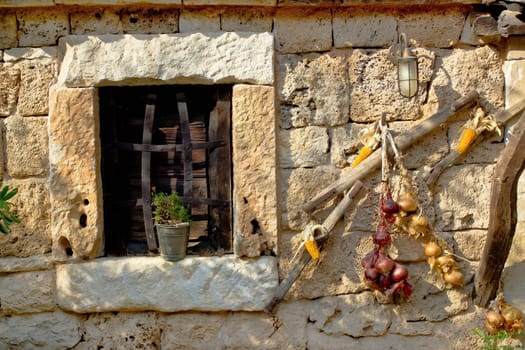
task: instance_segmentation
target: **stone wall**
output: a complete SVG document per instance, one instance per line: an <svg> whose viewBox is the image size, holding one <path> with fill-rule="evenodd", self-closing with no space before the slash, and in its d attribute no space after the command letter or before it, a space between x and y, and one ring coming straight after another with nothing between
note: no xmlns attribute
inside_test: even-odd
<svg viewBox="0 0 525 350"><path fill-rule="evenodd" d="M463 288L451 288L430 272L419 242L399 234L393 237L397 258L408 265L415 294L405 303L388 304L362 282L360 260L372 248L371 235L376 225L376 208L380 177L376 171L364 180L370 196L361 196L344 216L325 245L320 260L307 266L273 316L261 311L290 267L290 261L301 241L299 234L311 219L300 207L322 189L352 171L349 166L359 149L358 132L385 112L395 134L406 132L416 121L429 117L475 88L480 94L480 103L490 114L520 98L523 42L520 38L483 40L468 34L474 1L457 1L455 5L430 6L418 1L368 5L349 0L342 6L311 2L247 1L241 5L227 1L159 1L154 6L128 0L129 6L115 6L113 1L32 1L0 1L0 115L3 121L0 158L3 183L20 188L14 200L23 223L14 225L10 235L0 237L0 348L90 349L99 348L154 349L347 349L388 348L477 349L481 343L471 330L481 326L485 311L472 305L472 278L481 255L488 226L488 204L493 170L504 143L495 137L484 142L442 174L432 188L424 180L429 170L453 148L468 113L461 113L448 126L442 126L406 150L404 159L426 213L457 255L461 257L466 283ZM236 216L235 253L221 258L190 257L174 265L157 258L102 258L100 195L96 156L97 132L97 86L148 83L178 84L192 81L197 83L234 83L233 110ZM400 32L405 32L419 60L420 87L417 96L408 100L397 93L396 68L387 57ZM130 41L156 45L173 39L177 44L150 46L148 50L158 49L156 67L141 62L139 78L115 63L119 52L146 47L129 45ZM525 311L518 274L524 258L522 217L504 283L508 297ZM263 233L255 236L247 228L253 215L262 215ZM94 219L85 231L74 226L81 212ZM200 57L193 64L179 65L173 55L183 54ZM312 216L319 223L328 215L332 202ZM111 45L112 56L95 56L95 48L105 51ZM183 47L167 54L160 48ZM136 59L141 51L128 51Z"/></svg>

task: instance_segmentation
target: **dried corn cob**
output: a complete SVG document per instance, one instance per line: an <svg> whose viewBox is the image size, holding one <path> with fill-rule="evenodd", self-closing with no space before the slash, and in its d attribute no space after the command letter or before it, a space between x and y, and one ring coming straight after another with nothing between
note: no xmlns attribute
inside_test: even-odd
<svg viewBox="0 0 525 350"><path fill-rule="evenodd" d="M367 128L364 128L359 132L358 137L363 145L359 152L357 156L351 164L351 168L354 168L365 159L378 147L381 136L380 130L378 126L379 125L377 122Z"/></svg>
<svg viewBox="0 0 525 350"><path fill-rule="evenodd" d="M312 259L319 259L320 255L320 252L316 241L314 240L308 240L304 242L304 244L306 249L310 255Z"/></svg>
<svg viewBox="0 0 525 350"><path fill-rule="evenodd" d="M469 148L476 138L478 134L475 129L469 127L465 127L459 140L457 148L457 151L462 154Z"/></svg>
<svg viewBox="0 0 525 350"><path fill-rule="evenodd" d="M457 145L457 149L458 153L462 154L467 151L479 134L485 131L495 131L501 136L501 132L496 122L492 116L487 116L485 112L482 107L478 106L473 110L471 119L467 121Z"/></svg>

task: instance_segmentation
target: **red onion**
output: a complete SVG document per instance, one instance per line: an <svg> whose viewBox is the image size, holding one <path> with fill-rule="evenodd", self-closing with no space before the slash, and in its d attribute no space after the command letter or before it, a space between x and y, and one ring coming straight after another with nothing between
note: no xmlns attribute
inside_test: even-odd
<svg viewBox="0 0 525 350"><path fill-rule="evenodd" d="M374 267L376 261L378 256L378 251L376 250L374 250L370 252L361 260L361 265L366 269Z"/></svg>
<svg viewBox="0 0 525 350"><path fill-rule="evenodd" d="M397 203L391 197L387 197L384 201L381 206L381 210L385 213L388 214L394 214L399 212L399 207Z"/></svg>
<svg viewBox="0 0 525 350"><path fill-rule="evenodd" d="M368 281L376 283L378 278L379 274L376 269L372 268L367 268L365 271L365 277Z"/></svg>
<svg viewBox="0 0 525 350"><path fill-rule="evenodd" d="M377 271L384 275L386 275L390 273L394 267L394 260L387 256L383 254L380 254L376 262L375 267Z"/></svg>
<svg viewBox="0 0 525 350"><path fill-rule="evenodd" d="M391 287L392 283L392 282L389 276L385 275L380 275L379 278L379 286L382 288L387 289Z"/></svg>
<svg viewBox="0 0 525 350"><path fill-rule="evenodd" d="M380 225L377 230L375 234L373 236L373 242L378 245L380 246L384 246L388 245L391 241L391 237L386 228L382 225Z"/></svg>
<svg viewBox="0 0 525 350"><path fill-rule="evenodd" d="M405 298L409 298L411 295L413 291L413 289L411 285L408 282L404 281L403 283L403 287L402 291L404 295Z"/></svg>
<svg viewBox="0 0 525 350"><path fill-rule="evenodd" d="M396 263L391 273L391 277L393 281L398 282L404 280L408 277L408 269L403 265Z"/></svg>

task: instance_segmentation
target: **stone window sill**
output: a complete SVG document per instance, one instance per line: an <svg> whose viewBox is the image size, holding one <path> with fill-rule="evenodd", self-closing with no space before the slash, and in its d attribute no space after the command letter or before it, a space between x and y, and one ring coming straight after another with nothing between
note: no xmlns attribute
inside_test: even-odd
<svg viewBox="0 0 525 350"><path fill-rule="evenodd" d="M278 283L277 259L273 257L262 257L255 259L239 259L232 255L220 257L189 257L177 262L168 262L159 257L137 257L101 258L86 262L57 265L57 303L62 309L79 313L118 311L143 311L150 310L164 312L172 312L192 310L201 311L262 311L267 303L271 300Z"/></svg>

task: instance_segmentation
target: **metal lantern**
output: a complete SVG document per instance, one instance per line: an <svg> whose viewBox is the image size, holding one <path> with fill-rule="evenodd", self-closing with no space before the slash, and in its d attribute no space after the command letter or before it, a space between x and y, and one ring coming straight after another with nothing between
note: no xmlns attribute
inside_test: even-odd
<svg viewBox="0 0 525 350"><path fill-rule="evenodd" d="M409 97L413 97L417 93L418 87L418 78L417 57L411 54L407 46L407 42L405 33L401 33L400 36L401 52L401 56L397 58L398 70L398 82L399 90L402 96Z"/></svg>

